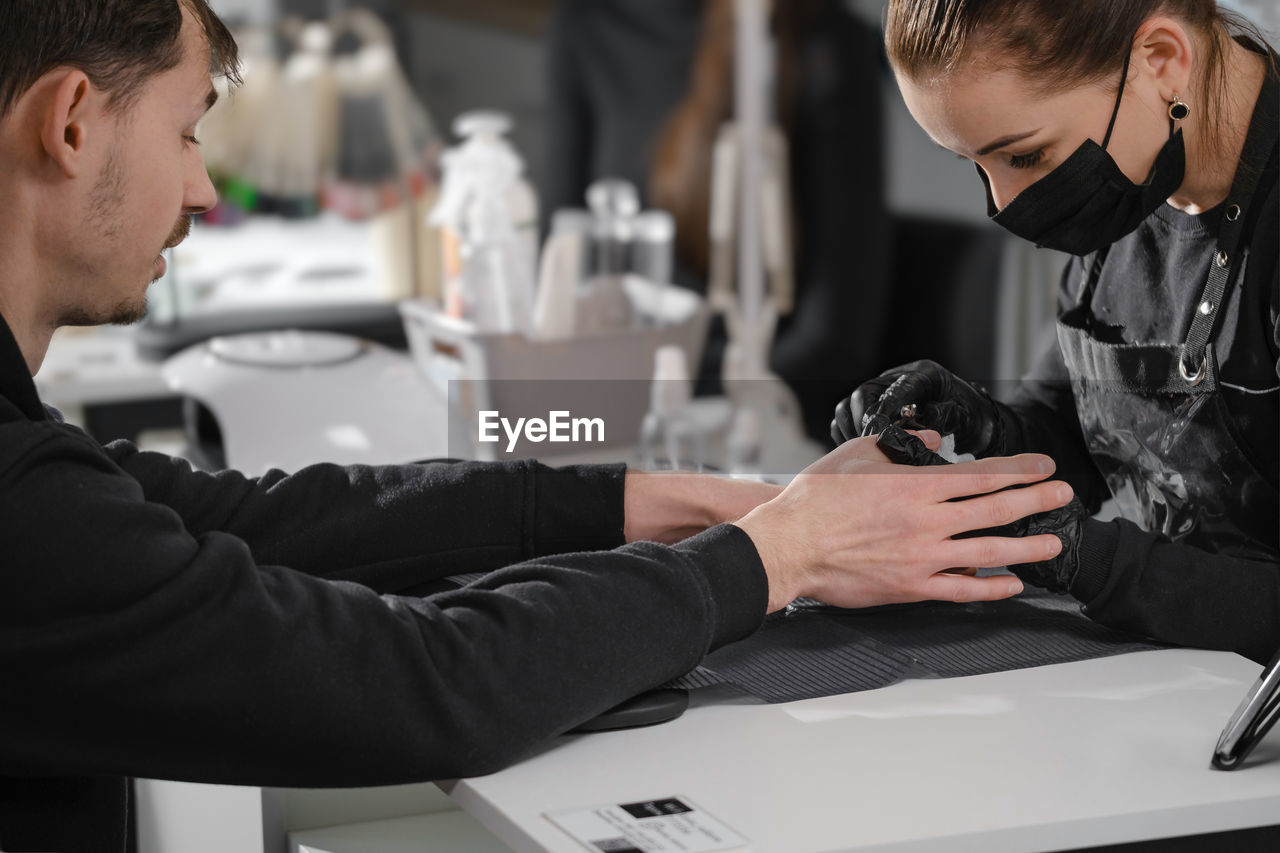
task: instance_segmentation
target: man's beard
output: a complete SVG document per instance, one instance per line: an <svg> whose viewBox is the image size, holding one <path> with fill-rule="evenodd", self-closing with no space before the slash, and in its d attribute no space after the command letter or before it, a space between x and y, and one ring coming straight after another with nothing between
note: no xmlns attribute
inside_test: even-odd
<svg viewBox="0 0 1280 853"><path fill-rule="evenodd" d="M58 326L67 326L131 325L140 322L148 314L145 293L140 299L124 300L106 312L91 310L83 306L77 306L63 312Z"/></svg>
<svg viewBox="0 0 1280 853"><path fill-rule="evenodd" d="M94 221L98 223L104 237L110 239L118 238L120 228L116 219L123 200L123 174L112 151L95 187L90 201ZM136 297L124 299L105 311L84 305L72 306L63 313L59 326L132 325L144 319L147 313L146 291ZM192 225L192 216L181 214L164 244L165 249L174 248L188 236Z"/></svg>

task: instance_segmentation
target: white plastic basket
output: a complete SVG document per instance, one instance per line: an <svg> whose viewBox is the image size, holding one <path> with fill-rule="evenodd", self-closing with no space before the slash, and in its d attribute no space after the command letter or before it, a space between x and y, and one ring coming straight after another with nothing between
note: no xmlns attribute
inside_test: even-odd
<svg viewBox="0 0 1280 853"><path fill-rule="evenodd" d="M601 417L605 424L604 435L592 448L627 446L635 444L648 403L655 353L660 346L675 344L684 349L692 373L700 363L710 309L698 294L678 287L662 287L638 278L628 278L623 285L641 321L636 328L605 334L546 341L531 340L520 334L480 333L472 322L447 316L431 303L411 300L399 304L415 364L430 381L448 395L457 427L467 429L469 442L465 445L450 435L451 454L466 451L475 459L544 457L589 449L569 444L562 446L520 440L512 452L507 451L505 438L499 443L481 443L478 439L481 411L496 411L513 423L519 418L546 418L551 411L569 412L576 417Z"/></svg>

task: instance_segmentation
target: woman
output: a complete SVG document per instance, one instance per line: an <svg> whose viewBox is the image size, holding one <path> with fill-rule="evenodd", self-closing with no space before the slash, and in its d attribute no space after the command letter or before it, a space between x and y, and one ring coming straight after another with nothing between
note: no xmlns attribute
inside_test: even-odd
<svg viewBox="0 0 1280 853"><path fill-rule="evenodd" d="M885 33L890 60L908 108L935 141L976 164L994 220L1022 238L1076 255L1064 272L1057 336L1006 406L933 362L915 362L864 384L837 409L832 435L846 441L876 414L956 434L958 451L986 455L1036 449L1053 456L1082 502L1039 525L1064 539L1062 557L1016 571L1026 580L1074 595L1099 622L1168 642L1236 651L1262 661L1280 647L1279 436L1280 274L1277 270L1277 132L1280 108L1276 55L1252 26L1203 0L890 0ZM1088 516L1112 496L1122 517L1107 523Z"/></svg>

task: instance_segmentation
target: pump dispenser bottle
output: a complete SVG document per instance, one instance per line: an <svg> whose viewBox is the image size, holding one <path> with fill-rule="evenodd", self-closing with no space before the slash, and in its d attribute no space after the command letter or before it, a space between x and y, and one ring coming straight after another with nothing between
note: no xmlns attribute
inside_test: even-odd
<svg viewBox="0 0 1280 853"><path fill-rule="evenodd" d="M503 136L512 127L509 119L500 113L478 112L459 116L453 129L464 141L442 156L444 174L440 199L430 216L431 223L442 230L446 313L471 320L481 332L528 332L533 302L533 284L537 248L536 237L537 203L530 185L522 178L523 162Z"/></svg>

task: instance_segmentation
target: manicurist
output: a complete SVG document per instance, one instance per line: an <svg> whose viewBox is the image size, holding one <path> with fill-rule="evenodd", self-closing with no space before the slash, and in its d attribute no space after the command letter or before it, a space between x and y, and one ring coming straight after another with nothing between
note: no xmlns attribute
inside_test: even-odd
<svg viewBox="0 0 1280 853"><path fill-rule="evenodd" d="M891 0L887 15L887 52L909 111L937 143L974 163L984 183L993 220L1021 238L1074 256L1063 273L1056 334L1007 406L933 362L915 362L865 383L838 408L832 431L838 442L861 433L864 420L876 414L956 434L958 449L982 456L1034 449L1052 455L1081 500L1053 529L1067 545L1059 560L1016 570L1026 580L1074 595L1099 622L1174 643L1230 650L1264 660L1280 645L1280 551L1277 541L1278 360L1280 356L1277 190L1277 57L1255 27L1203 0ZM1121 517L1104 523L1089 515L1111 497Z"/></svg>

